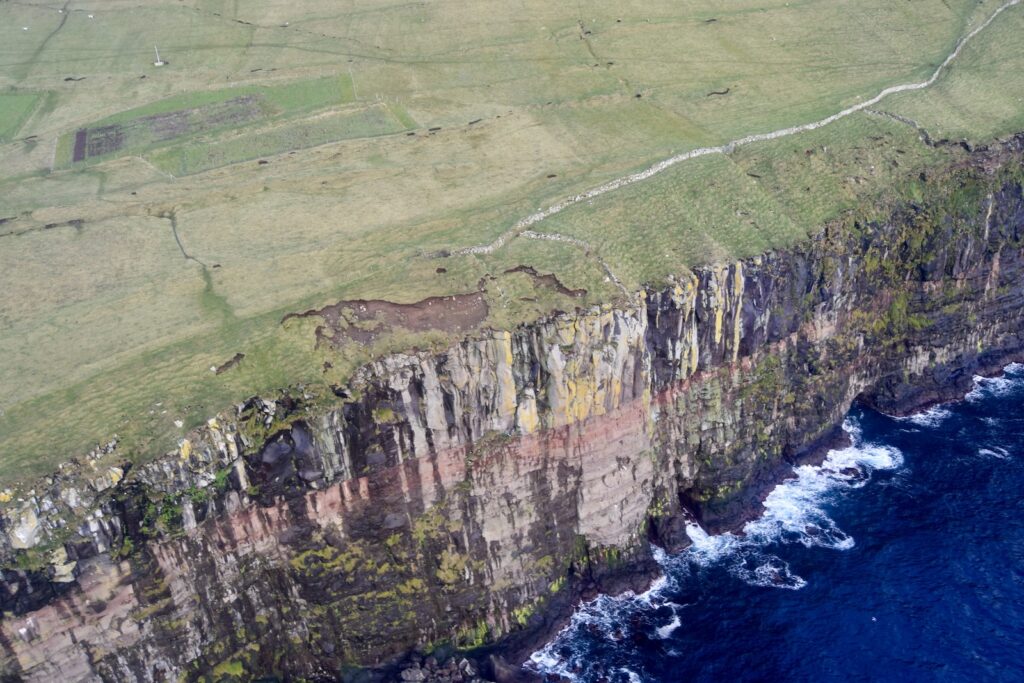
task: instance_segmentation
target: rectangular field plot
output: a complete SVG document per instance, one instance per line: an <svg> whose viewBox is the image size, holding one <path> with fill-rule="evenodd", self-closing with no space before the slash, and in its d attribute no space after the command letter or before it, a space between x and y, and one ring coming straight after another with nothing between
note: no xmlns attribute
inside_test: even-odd
<svg viewBox="0 0 1024 683"><path fill-rule="evenodd" d="M91 158L112 156L118 152L146 148L152 145L222 128L237 126L262 118L264 114L261 97L257 95L245 95L225 101L188 109L183 109L136 118L123 123L118 123L81 129L76 132L71 162L76 163Z"/></svg>
<svg viewBox="0 0 1024 683"><path fill-rule="evenodd" d="M63 141L61 148L65 154L65 165L110 158L126 154L138 154L169 145L186 142L197 136L229 131L252 124L290 118L349 102L352 97L351 79L344 75L269 87L254 86L207 92L200 92L169 98L117 114L80 129Z"/></svg>

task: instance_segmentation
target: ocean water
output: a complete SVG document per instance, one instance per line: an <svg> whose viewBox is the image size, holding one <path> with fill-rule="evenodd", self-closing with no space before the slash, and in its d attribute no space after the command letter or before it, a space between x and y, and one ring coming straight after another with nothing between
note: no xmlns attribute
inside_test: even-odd
<svg viewBox="0 0 1024 683"><path fill-rule="evenodd" d="M1000 378L975 378L975 389L963 399L905 419L857 408L850 412L845 425L853 440L852 447L831 452L821 467L803 466L768 496L762 517L746 525L744 534L711 536L695 525L688 530L694 545L676 556L658 554L665 575L644 595L602 596L582 606L564 631L530 659L532 669L582 682L773 681L1024 681L1024 366L1011 364Z"/></svg>

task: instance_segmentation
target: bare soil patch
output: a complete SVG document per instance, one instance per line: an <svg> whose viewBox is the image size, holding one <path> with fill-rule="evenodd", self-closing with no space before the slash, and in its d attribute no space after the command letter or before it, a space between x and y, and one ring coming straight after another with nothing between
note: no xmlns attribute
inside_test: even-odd
<svg viewBox="0 0 1024 683"><path fill-rule="evenodd" d="M215 374L220 375L236 366L245 358L245 353L237 353L230 359L224 363L214 368Z"/></svg>
<svg viewBox="0 0 1024 683"><path fill-rule="evenodd" d="M373 342L376 338L397 328L415 332L437 331L460 333L474 329L486 319L489 308L482 291L458 295L433 297L409 304L401 304L382 300L346 300L320 308L286 315L281 322L294 318L319 317L324 323L316 328L317 345L322 343L337 346L345 340L350 340L365 344Z"/></svg>
<svg viewBox="0 0 1024 683"><path fill-rule="evenodd" d="M576 298L584 297L587 293L587 289L572 289L565 286L558 278L555 274L541 274L531 266L522 265L505 270L503 274L522 273L530 275L537 284L551 288L564 295Z"/></svg>

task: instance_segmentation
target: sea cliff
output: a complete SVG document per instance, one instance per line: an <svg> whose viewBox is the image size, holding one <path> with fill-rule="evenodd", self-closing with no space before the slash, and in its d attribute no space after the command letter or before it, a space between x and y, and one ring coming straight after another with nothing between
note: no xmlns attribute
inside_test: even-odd
<svg viewBox="0 0 1024 683"><path fill-rule="evenodd" d="M684 522L694 516L712 530L733 526L755 512L760 495L795 463L833 442L850 403L858 400L895 413L957 395L977 375L1024 355L1024 137L972 152L969 162L937 171L909 185L901 202L843 216L801 244L735 262L701 266L614 304L562 313L511 330L484 332L442 351L395 354L372 362L328 396L304 386L248 400L212 418L161 458L132 467L113 440L31 486L3 493L0 588L3 680L52 681L246 680L263 675L331 681L360 667L391 667L410 651L473 650L499 643L516 655L555 625L581 595L643 582L655 572L650 542L675 549L685 544Z"/></svg>

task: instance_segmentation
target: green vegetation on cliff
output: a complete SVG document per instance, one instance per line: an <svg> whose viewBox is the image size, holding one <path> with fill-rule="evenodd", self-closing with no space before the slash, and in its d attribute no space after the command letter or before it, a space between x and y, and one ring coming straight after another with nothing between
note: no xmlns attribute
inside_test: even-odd
<svg viewBox="0 0 1024 683"><path fill-rule="evenodd" d="M506 7L476 0L412 6L370 2L356 9L316 0L288 4L145 1L122 7L4 3L0 13L0 359L0 458L5 482L50 471L58 462L118 433L124 452L143 459L164 451L201 420L248 395L300 383L324 385L341 381L374 353L441 344L479 327L507 327L555 310L614 299L626 290L707 261L748 255L791 244L858 203L883 200L933 165L954 162L964 149L935 143L946 137L981 144L1023 128L1024 8L1012 6L967 45L932 87L897 95L823 128L685 162L647 180L574 206L532 228L564 240L515 239L490 252L458 255L460 249L490 243L531 212L677 153L821 119L894 85L926 80L957 42L996 11L999 1L733 2L556 5L536 2ZM350 305L329 340L316 336L321 317L282 318L346 299L406 302L483 290L482 301L434 322L382 310L365 319ZM168 64L153 66L153 44Z"/></svg>

